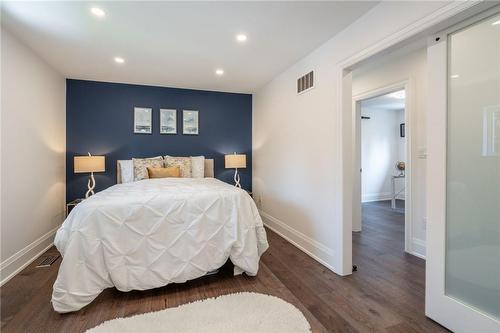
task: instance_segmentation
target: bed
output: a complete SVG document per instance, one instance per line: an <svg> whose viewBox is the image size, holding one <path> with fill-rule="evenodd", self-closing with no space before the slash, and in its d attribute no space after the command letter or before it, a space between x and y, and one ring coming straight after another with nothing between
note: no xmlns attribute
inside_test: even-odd
<svg viewBox="0 0 500 333"><path fill-rule="evenodd" d="M53 289L52 302L55 311L62 313L76 311L93 301L104 289L114 287L121 291L153 289L172 283L180 283L200 277L219 268L229 259L234 265L235 274L245 273L251 276L257 275L260 256L268 247L266 235L259 213L252 199L245 191L210 177L200 178L173 178L151 179L125 183L118 179L117 184L88 198L74 208L57 232L54 243L63 257ZM213 161L209 161L205 175L213 175Z"/></svg>

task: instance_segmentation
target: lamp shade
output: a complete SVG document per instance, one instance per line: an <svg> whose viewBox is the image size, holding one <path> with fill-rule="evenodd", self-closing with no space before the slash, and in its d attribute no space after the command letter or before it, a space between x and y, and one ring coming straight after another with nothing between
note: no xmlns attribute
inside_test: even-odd
<svg viewBox="0 0 500 333"><path fill-rule="evenodd" d="M244 154L238 154L234 153L236 154L225 155L225 168L246 168L246 155Z"/></svg>
<svg viewBox="0 0 500 333"><path fill-rule="evenodd" d="M105 172L105 156L74 156L74 173L80 173L101 172Z"/></svg>

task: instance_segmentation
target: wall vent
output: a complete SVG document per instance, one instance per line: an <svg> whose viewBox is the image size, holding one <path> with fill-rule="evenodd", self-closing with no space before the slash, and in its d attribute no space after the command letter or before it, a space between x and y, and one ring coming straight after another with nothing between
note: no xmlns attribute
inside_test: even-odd
<svg viewBox="0 0 500 333"><path fill-rule="evenodd" d="M297 79L297 93L300 94L305 92L313 88L314 88L314 75L313 71L310 71L310 72Z"/></svg>
<svg viewBox="0 0 500 333"><path fill-rule="evenodd" d="M36 268L46 267L50 267L60 256L59 254L55 254L51 255L47 255L42 258Z"/></svg>

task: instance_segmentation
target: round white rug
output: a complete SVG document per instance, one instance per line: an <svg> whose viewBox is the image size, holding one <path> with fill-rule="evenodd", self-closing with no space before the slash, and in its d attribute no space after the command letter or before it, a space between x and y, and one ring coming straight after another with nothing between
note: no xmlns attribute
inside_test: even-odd
<svg viewBox="0 0 500 333"><path fill-rule="evenodd" d="M311 328L303 314L293 305L277 297L257 293L243 292L202 300L155 312L137 315L131 317L114 319L103 323L98 326L87 331L87 333L170 332L201 332L206 333L243 332L262 333L266 332L279 333L310 332Z"/></svg>

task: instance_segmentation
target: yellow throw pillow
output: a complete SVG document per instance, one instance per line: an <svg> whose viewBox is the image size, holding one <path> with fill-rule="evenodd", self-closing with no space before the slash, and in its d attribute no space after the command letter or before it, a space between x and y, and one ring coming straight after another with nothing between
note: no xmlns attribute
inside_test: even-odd
<svg viewBox="0 0 500 333"><path fill-rule="evenodd" d="M177 165L176 167L165 167L167 168L159 167L147 167L149 178L173 178L171 177L179 178L181 174L180 169Z"/></svg>

